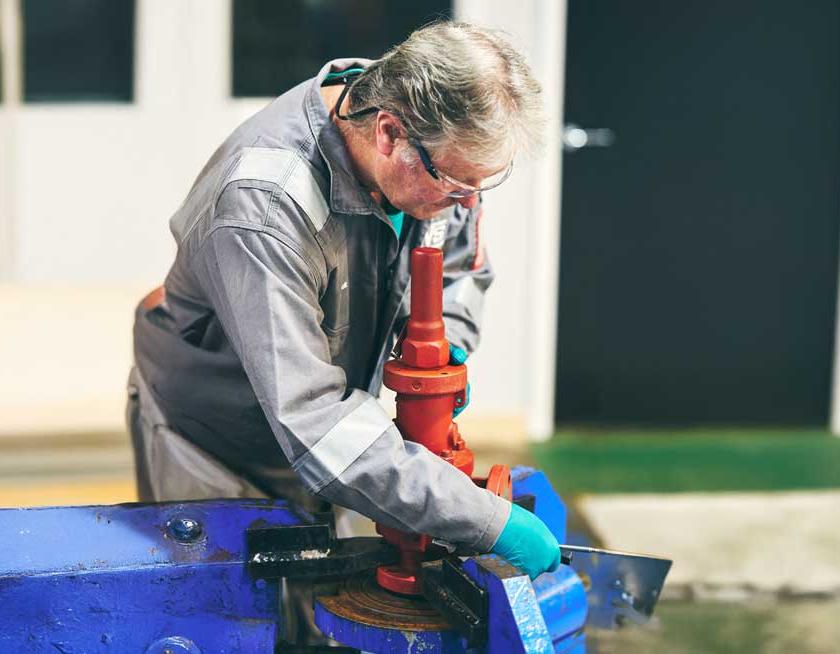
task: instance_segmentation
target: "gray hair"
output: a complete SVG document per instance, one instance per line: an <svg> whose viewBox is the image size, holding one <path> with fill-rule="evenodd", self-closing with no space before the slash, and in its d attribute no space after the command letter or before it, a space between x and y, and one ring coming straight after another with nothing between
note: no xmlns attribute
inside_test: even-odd
<svg viewBox="0 0 840 654"><path fill-rule="evenodd" d="M545 122L540 88L523 56L517 52L502 32L460 22L437 22L417 30L405 41L391 49L380 59L372 63L349 89L350 106L355 111L374 106L392 113L400 118L411 137L416 138L433 153L448 147L486 167L503 167L518 151L532 151L540 145Z"/></svg>

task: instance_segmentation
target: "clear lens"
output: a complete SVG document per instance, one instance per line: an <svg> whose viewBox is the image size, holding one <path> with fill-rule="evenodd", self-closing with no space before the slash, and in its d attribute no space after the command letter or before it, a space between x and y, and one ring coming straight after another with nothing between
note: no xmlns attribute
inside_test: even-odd
<svg viewBox="0 0 840 654"><path fill-rule="evenodd" d="M439 171L438 172L441 181L447 185L457 187L453 190L449 190L445 193L447 197L456 198L465 198L494 188L506 181L512 172L513 161L507 168L495 174L488 178L484 179L480 187L475 187L459 181Z"/></svg>

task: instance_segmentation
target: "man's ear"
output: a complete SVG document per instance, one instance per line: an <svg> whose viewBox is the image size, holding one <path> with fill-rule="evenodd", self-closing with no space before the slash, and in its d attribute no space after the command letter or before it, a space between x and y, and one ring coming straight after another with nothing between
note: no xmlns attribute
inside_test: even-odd
<svg viewBox="0 0 840 654"><path fill-rule="evenodd" d="M402 133L402 127L398 118L388 112L380 111L375 119L376 123L375 136L377 149L379 153L385 156L390 156L396 146L396 142Z"/></svg>

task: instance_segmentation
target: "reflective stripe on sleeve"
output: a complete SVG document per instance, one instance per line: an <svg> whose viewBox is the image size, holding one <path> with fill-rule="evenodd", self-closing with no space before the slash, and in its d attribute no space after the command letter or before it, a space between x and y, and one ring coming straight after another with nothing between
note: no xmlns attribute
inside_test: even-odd
<svg viewBox="0 0 840 654"><path fill-rule="evenodd" d="M318 232L323 228L329 214L329 207L315 179L315 174L308 163L293 151L271 148L248 147L243 149L241 158L226 181L225 186L232 182L244 180L257 180L276 184L301 207Z"/></svg>
<svg viewBox="0 0 840 654"><path fill-rule="evenodd" d="M336 424L304 455L294 463L293 468L313 492L318 491L339 476L393 424L375 398L370 397Z"/></svg>

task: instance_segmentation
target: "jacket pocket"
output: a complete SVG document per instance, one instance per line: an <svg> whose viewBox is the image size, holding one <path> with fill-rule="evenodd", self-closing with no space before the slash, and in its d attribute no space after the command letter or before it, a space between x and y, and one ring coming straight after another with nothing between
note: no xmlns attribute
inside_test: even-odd
<svg viewBox="0 0 840 654"><path fill-rule="evenodd" d="M330 271L327 287L320 302L323 313L322 328L326 331L336 333L349 326L350 291L347 266L340 264Z"/></svg>
<svg viewBox="0 0 840 654"><path fill-rule="evenodd" d="M243 180L230 183L224 190L218 199L215 210L215 216L221 220L232 220L260 226L265 225L270 208L274 200L274 185L270 183L256 180Z"/></svg>
<svg viewBox="0 0 840 654"><path fill-rule="evenodd" d="M350 324L346 324L336 330L323 324L323 329L327 337L331 359L334 364L340 357L349 333Z"/></svg>

